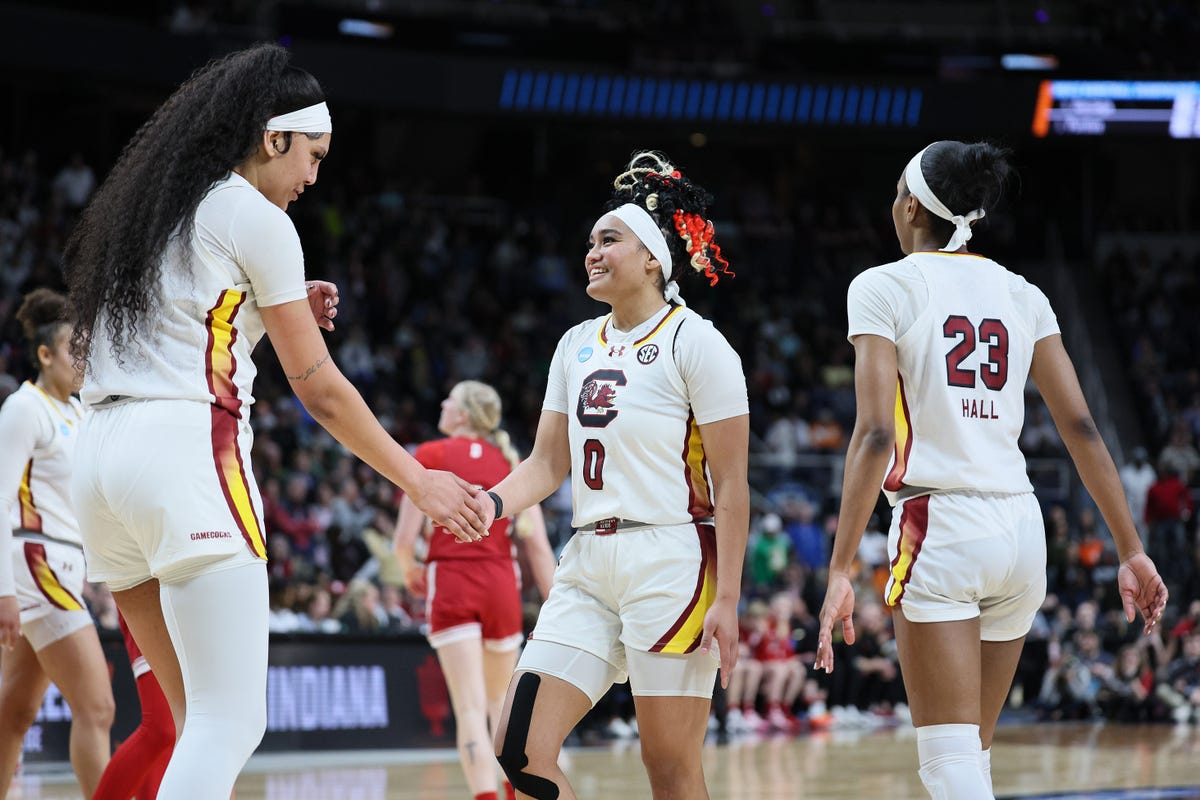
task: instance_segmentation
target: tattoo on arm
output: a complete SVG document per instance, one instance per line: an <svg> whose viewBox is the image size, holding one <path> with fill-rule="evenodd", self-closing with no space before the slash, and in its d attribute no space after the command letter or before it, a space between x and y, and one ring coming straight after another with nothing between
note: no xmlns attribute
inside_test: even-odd
<svg viewBox="0 0 1200 800"><path fill-rule="evenodd" d="M329 361L331 355L328 353L312 365L303 374L297 375L288 375L286 376L289 381L305 381L321 368Z"/></svg>

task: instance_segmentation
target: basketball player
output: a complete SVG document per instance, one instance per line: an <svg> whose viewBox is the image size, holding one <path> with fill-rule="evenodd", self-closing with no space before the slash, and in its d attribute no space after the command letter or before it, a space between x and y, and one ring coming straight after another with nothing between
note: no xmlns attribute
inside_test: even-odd
<svg viewBox="0 0 1200 800"><path fill-rule="evenodd" d="M138 726L114 753L102 777L92 800L128 800L135 797L139 800L156 798L174 746L176 732L169 705L158 682L132 636L123 617L118 613L119 625L136 684L140 708L140 720Z"/></svg>
<svg viewBox="0 0 1200 800"><path fill-rule="evenodd" d="M1143 552L1114 465L1092 419L1048 301L1041 291L994 261L966 252L973 222L995 206L1011 170L1005 152L989 145L936 142L913 157L899 179L892 214L904 259L865 271L852 282L848 296L849 336L856 352L857 421L848 451L841 510L821 620L816 667L832 671L831 627L841 620L847 643L854 641L851 563L881 485L895 509L889 539L891 569L884 600L892 609L901 666L917 734L921 778L933 799L971 800L992 797L989 749L997 718L1008 693L1025 636L1045 595L1045 538L1041 514L1017 442L1022 427L1026 378L1032 376L1083 479L1114 536L1121 563L1117 580L1128 620L1140 609L1148 633L1163 613L1168 593L1151 560Z"/></svg>
<svg viewBox="0 0 1200 800"><path fill-rule="evenodd" d="M643 755L654 797L707 798L700 756L717 668L712 639L719 643L722 680L727 682L738 648L737 608L748 523L748 400L739 357L714 327L682 304L676 277L701 269L713 284L727 268L706 213L711 197L656 153L639 153L616 181L613 201L591 230L585 262L589 295L611 307L611 313L576 325L561 338L552 360L543 410L532 454L491 492L496 517L526 509L556 490L570 471L576 533L563 551L551 591L510 686L497 739L499 760L519 796L539 799L576 797L556 761L563 739L614 682L631 681Z"/></svg>
<svg viewBox="0 0 1200 800"><path fill-rule="evenodd" d="M81 397L90 410L80 438L72 488L93 580L105 580L171 706L181 733L159 791L159 798L224 798L265 730L268 605L260 495L249 471L254 346L265 331L292 386L313 417L352 452L407 491L419 508L463 539L481 538L486 531L471 486L450 474L426 471L384 431L348 380L333 365L318 326L332 331L338 293L331 283L305 282L302 246L284 209L313 183L330 146L331 120L320 86L310 74L290 66L286 49L262 44L212 62L181 86L136 134L84 213L64 253L78 325L74 344L88 365Z"/></svg>
<svg viewBox="0 0 1200 800"><path fill-rule="evenodd" d="M428 639L437 652L448 687L455 716L457 745L466 780L475 800L497 800L497 764L490 745L524 634L520 589L512 549L514 543L526 548L541 597L548 596L555 566L539 504L526 509L510 528L509 519L497 519L490 528L491 537L472 547L463 547L436 526L429 541L426 567L414 566L414 545L426 519L406 496L402 501L394 546L404 572L426 585L429 626ZM449 437L420 445L414 456L429 469L445 469L472 483L491 487L507 476L520 460L506 432L500 428L501 399L493 387L477 381L459 382L442 403L437 429Z"/></svg>
<svg viewBox="0 0 1200 800"><path fill-rule="evenodd" d="M7 792L19 762L24 736L35 720L50 682L56 683L71 711L70 760L85 797L92 797L109 757L114 704L105 660L91 616L83 605L84 559L77 520L67 496L81 412L80 403L72 396L80 381L69 349L71 329L64 295L38 288L25 297L16 313L38 372L36 382L26 382L0 407L0 512L0 688L0 796Z"/></svg>

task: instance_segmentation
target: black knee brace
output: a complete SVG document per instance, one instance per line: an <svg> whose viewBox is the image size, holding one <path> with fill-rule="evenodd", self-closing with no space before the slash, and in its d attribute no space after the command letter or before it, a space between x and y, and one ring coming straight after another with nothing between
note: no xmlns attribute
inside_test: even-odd
<svg viewBox="0 0 1200 800"><path fill-rule="evenodd" d="M518 680L509 712L508 724L505 732L503 748L497 758L509 781L516 790L538 800L558 800L559 790L554 781L522 771L529 763L526 748L529 728L541 677L532 672L524 672Z"/></svg>

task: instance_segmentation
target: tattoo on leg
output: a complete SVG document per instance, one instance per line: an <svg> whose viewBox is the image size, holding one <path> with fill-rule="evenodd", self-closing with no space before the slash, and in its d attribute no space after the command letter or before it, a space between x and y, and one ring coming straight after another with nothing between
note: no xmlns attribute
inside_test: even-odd
<svg viewBox="0 0 1200 800"><path fill-rule="evenodd" d="M296 381L298 380L305 381L310 377L330 360L331 356L328 352L326 355L311 366L301 375L288 375L286 376L289 381Z"/></svg>
<svg viewBox="0 0 1200 800"><path fill-rule="evenodd" d="M474 748L476 747L477 743L473 741L469 741L463 745L467 752L468 757L468 761L473 764L474 762Z"/></svg>

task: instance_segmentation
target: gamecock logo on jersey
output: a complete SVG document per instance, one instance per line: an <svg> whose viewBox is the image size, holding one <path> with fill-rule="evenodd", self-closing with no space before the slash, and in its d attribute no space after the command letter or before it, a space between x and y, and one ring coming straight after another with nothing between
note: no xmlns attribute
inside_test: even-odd
<svg viewBox="0 0 1200 800"><path fill-rule="evenodd" d="M591 381L583 387L582 396L585 411L592 409L607 409L612 408L616 393L612 386L606 383L599 383L595 381Z"/></svg>
<svg viewBox="0 0 1200 800"><path fill-rule="evenodd" d="M626 385L626 378L622 370L602 369L592 373L584 379L577 403L576 415L581 425L585 427L600 428L607 426L619 413L616 404L618 395L617 388Z"/></svg>

